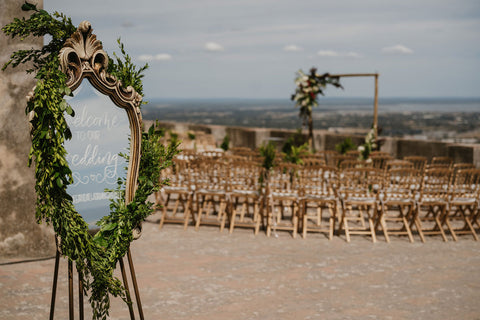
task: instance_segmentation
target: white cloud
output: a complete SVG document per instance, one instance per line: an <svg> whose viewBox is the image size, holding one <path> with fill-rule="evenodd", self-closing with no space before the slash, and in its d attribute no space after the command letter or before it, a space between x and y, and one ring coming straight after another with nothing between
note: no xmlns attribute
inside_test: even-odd
<svg viewBox="0 0 480 320"><path fill-rule="evenodd" d="M340 57L357 58L361 57L361 55L355 52L339 52L332 50L321 50L317 52L317 55L323 57Z"/></svg>
<svg viewBox="0 0 480 320"><path fill-rule="evenodd" d="M344 54L344 56L349 57L356 58L360 58L361 56L361 55L355 52L348 52Z"/></svg>
<svg viewBox="0 0 480 320"><path fill-rule="evenodd" d="M171 60L172 58L172 56L170 54L163 53L155 55L155 60L162 61Z"/></svg>
<svg viewBox="0 0 480 320"><path fill-rule="evenodd" d="M172 58L171 54L161 53L154 56L152 55L140 55L139 58L140 61L148 61L146 62L153 61L164 61L171 60Z"/></svg>
<svg viewBox="0 0 480 320"><path fill-rule="evenodd" d="M299 46L292 44L290 45L286 45L283 49L283 51L292 52L298 52L303 51L303 48Z"/></svg>
<svg viewBox="0 0 480 320"><path fill-rule="evenodd" d="M382 53L387 54L406 55L413 54L413 50L403 45L399 44L397 45L391 46L382 48Z"/></svg>
<svg viewBox="0 0 480 320"><path fill-rule="evenodd" d="M338 57L339 55L339 53L335 51L331 50L321 50L317 52L318 57L319 56L326 57Z"/></svg>
<svg viewBox="0 0 480 320"><path fill-rule="evenodd" d="M205 42L204 48L206 51L215 52L220 52L225 50L223 46L217 43L213 42L207 42L206 44Z"/></svg>

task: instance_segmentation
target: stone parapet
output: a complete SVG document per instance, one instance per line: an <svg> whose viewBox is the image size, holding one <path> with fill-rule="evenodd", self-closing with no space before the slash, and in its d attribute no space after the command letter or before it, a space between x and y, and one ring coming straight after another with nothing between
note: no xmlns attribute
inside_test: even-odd
<svg viewBox="0 0 480 320"><path fill-rule="evenodd" d="M248 147L252 149L260 147L264 143L271 141L275 142L280 149L288 137L296 132L296 130L242 127L230 127L215 125L194 124L175 122L165 122L159 121L160 125L176 132L180 134L188 131L195 132L201 132L212 135L215 145L209 146L212 148L218 147L222 142L224 137L228 134L230 138L230 147ZM444 142L425 140L419 140L388 137L381 137L381 150L389 153L396 158L402 158L406 156L417 155L424 156L430 159L436 156L446 156L451 157L456 163L473 163L480 169L480 144L457 144ZM314 141L316 150L335 150L335 145L343 142L346 138L350 138L356 145L362 144L364 140L364 135L354 134L349 134L345 132L338 133L326 130L314 130ZM144 121L148 124L152 121Z"/></svg>

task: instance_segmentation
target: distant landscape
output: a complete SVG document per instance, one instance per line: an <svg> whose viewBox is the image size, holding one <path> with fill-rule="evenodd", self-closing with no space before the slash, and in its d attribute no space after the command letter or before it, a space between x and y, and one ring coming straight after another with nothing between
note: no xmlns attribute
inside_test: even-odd
<svg viewBox="0 0 480 320"><path fill-rule="evenodd" d="M421 139L467 143L480 143L480 98L386 98L379 100L378 122L382 136L410 137ZM153 120L172 121L231 126L258 127L296 129L302 127L302 122L298 115L298 108L294 108L294 103L287 99L194 99L163 99L150 101L143 108L143 115L146 120ZM327 98L319 98L319 106L314 109L314 128L335 131L362 130L367 131L373 123L373 98Z"/></svg>

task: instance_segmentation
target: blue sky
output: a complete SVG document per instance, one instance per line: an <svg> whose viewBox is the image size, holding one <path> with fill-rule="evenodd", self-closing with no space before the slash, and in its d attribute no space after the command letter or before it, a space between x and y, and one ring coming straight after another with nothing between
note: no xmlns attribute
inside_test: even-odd
<svg viewBox="0 0 480 320"><path fill-rule="evenodd" d="M115 0L44 0L44 9L50 12L59 11L71 17L77 26L82 20L90 21L94 31L108 53L117 52L116 39L120 36L127 50L137 64L150 63L144 81L146 99L161 98L289 98L294 90L295 72L300 68L307 72L314 65L320 73L379 73L379 97L480 97L480 0L341 0L337 1L271 0L137 0L133 1ZM373 78L368 78L342 79L345 90L326 89L326 96L373 96Z"/></svg>

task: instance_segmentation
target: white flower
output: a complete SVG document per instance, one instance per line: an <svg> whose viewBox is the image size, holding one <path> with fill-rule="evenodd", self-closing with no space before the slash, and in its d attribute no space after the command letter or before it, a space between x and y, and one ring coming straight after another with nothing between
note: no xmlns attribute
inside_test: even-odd
<svg viewBox="0 0 480 320"><path fill-rule="evenodd" d="M357 150L360 152L364 152L365 151L365 147L362 145L363 146L359 146Z"/></svg>

